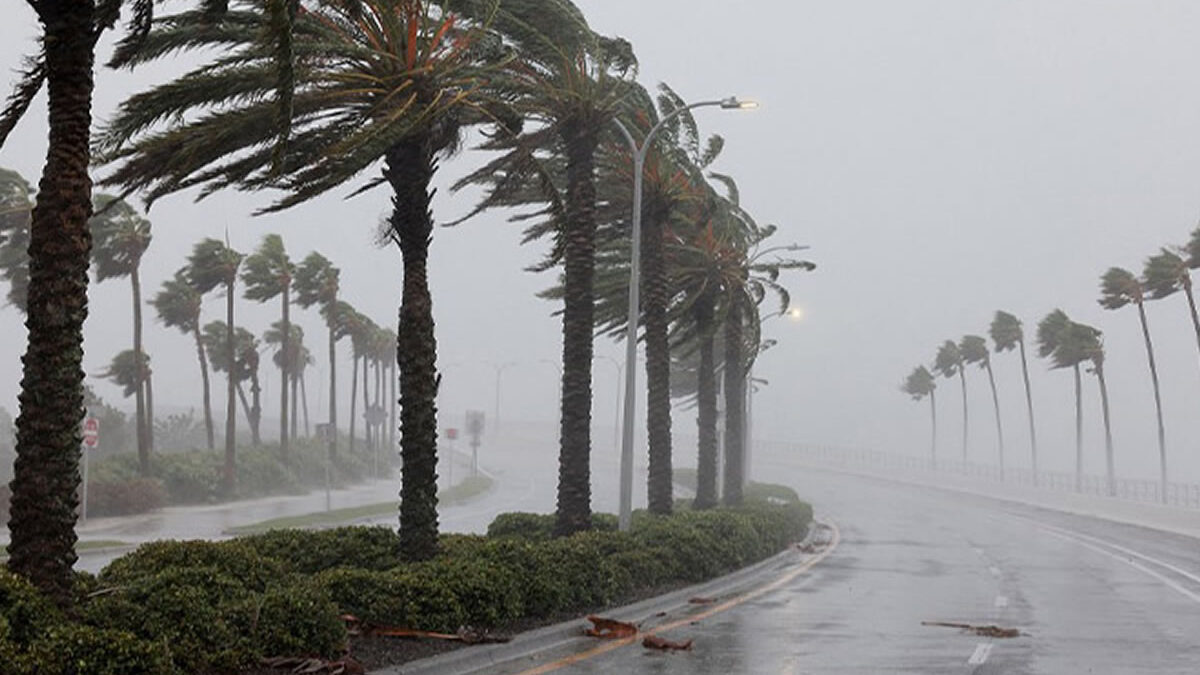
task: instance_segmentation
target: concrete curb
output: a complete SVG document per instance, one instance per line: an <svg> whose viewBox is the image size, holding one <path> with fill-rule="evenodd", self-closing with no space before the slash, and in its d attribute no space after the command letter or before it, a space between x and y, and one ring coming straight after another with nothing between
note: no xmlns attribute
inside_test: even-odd
<svg viewBox="0 0 1200 675"><path fill-rule="evenodd" d="M465 675L524 658L571 643L595 644L595 639L582 636L584 623L581 617L519 634L509 643L461 648L437 656L372 671L368 675ZM603 612L606 617L636 623L661 612L668 612L689 606L688 599L697 596L712 597L733 595L754 586L797 559L797 547L811 542L817 529L813 520L803 541L767 559L715 579Z"/></svg>

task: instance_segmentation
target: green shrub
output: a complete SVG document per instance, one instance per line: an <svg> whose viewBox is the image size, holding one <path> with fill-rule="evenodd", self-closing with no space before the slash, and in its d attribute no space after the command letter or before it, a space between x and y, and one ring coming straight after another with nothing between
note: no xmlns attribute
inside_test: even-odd
<svg viewBox="0 0 1200 675"><path fill-rule="evenodd" d="M332 657L345 648L346 630L337 608L326 591L311 579L293 578L269 587L266 592L245 601L250 604L253 630L251 637L255 650L263 656L312 656Z"/></svg>
<svg viewBox="0 0 1200 675"><path fill-rule="evenodd" d="M455 598L462 614L456 619L442 618L439 629L452 631L463 625L479 627L493 627L520 617L523 612L522 590L518 583L518 576L510 569L483 558L465 559L443 558L412 566L408 573L411 581L419 587L445 589Z"/></svg>
<svg viewBox="0 0 1200 675"><path fill-rule="evenodd" d="M253 625L252 594L248 586L235 576L214 567L196 566L162 570L153 574L134 575L113 592L95 598L79 609L83 622L102 628L124 630L144 639L164 643L176 668L187 673L235 670L254 662L259 656L249 636Z"/></svg>
<svg viewBox="0 0 1200 675"><path fill-rule="evenodd" d="M52 603L38 592L27 580L0 567L0 619L3 619L5 627L3 634L4 639L15 644L21 648L27 647L37 636L42 634L52 625L62 621L62 617Z"/></svg>
<svg viewBox="0 0 1200 675"><path fill-rule="evenodd" d="M284 564L277 560L260 555L254 548L239 540L216 542L199 540L187 541L162 540L148 543L110 563L100 574L100 581L105 584L119 584L145 576L152 576L166 571L196 568L211 568L234 579L251 590L262 591L273 581L279 579L285 572Z"/></svg>
<svg viewBox="0 0 1200 675"><path fill-rule="evenodd" d="M537 514L525 512L510 512L499 514L489 525L487 531L488 537L517 537L533 541L550 539L553 535L555 520L555 514ZM592 518L592 530L597 531L616 531L618 527L618 518L611 514L593 513Z"/></svg>
<svg viewBox="0 0 1200 675"><path fill-rule="evenodd" d="M8 672L53 673L57 675L166 675L174 672L164 643L148 640L144 640L126 631L96 628L78 624L63 623L53 625L35 641L26 655L17 659L18 667Z"/></svg>
<svg viewBox="0 0 1200 675"><path fill-rule="evenodd" d="M410 614L409 604L411 591L405 576L398 571L376 571L346 568L335 568L316 574L315 581L329 596L340 612L350 614L367 623L388 626L404 625Z"/></svg>
<svg viewBox="0 0 1200 675"><path fill-rule="evenodd" d="M167 503L166 492L161 481L151 478L139 478L114 480L89 480L88 489L88 513L93 516L117 516L144 513L158 509Z"/></svg>
<svg viewBox="0 0 1200 675"><path fill-rule="evenodd" d="M398 565L400 558L400 540L398 534L389 527L377 526L352 526L315 531L295 530L274 530L264 533L242 537L236 540L261 555L281 561L292 571L309 574L336 567L349 567L373 570L389 569Z"/></svg>

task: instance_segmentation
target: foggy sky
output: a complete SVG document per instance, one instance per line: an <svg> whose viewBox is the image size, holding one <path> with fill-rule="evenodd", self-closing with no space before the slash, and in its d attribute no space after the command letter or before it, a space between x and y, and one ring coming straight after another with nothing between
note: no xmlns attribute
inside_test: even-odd
<svg viewBox="0 0 1200 675"><path fill-rule="evenodd" d="M898 392L898 384L913 366L931 361L939 342L985 331L996 308L1022 317L1031 338L1037 319L1056 307L1105 331L1118 473L1152 478L1157 470L1152 397L1135 309L1105 312L1097 304L1100 273L1115 264L1140 272L1143 259L1165 244L1183 243L1200 215L1200 4L1194 2L1073 0L766 2L588 0L579 2L596 29L630 39L641 63L639 80L649 88L664 80L688 101L739 94L763 103L755 113L697 112L702 132L724 134L727 148L713 169L736 176L745 205L761 223L779 224L778 243L803 242L820 269L785 279L806 316L800 323L774 318L763 331L780 344L762 357L755 374L771 381L755 400L755 418L759 437L925 453L929 410ZM533 297L553 279L523 271L543 249L519 244L520 228L493 212L457 228L436 231L430 265L443 383L443 427L469 407L492 411L494 363L519 362L504 374L506 419L555 420L561 328L550 303ZM343 296L378 322L394 326L401 274L398 253L372 246L374 226L389 206L385 190L344 202L349 187L283 214L250 218L267 197L224 193L196 205L188 194L165 198L151 210L155 238L142 267L146 298L179 267L197 239L228 234L235 248L248 253L267 232L281 232L294 260L318 249L342 268ZM1200 360L1182 295L1147 305L1160 366L1171 465L1176 479L1200 481ZM1030 365L1045 465L1066 470L1074 461L1071 377L1035 359ZM200 406L191 338L155 325L149 311L146 344L154 364L157 405ZM84 367L94 374L131 341L128 281L114 280L93 288ZM1026 465L1028 448L1017 358L1008 354L994 357L1012 465ZM0 152L0 166L16 169L36 184L45 151L44 95ZM14 308L0 309L0 404L14 411L25 335ZM179 71L176 66L98 75L95 112L102 119L128 93ZM996 442L984 374L969 370L973 459L993 458ZM24 3L13 3L0 31L0 63L14 70L37 32L32 12ZM449 194L448 184L478 164L478 154L443 162L434 217L445 222L469 209L473 196ZM308 384L316 421L323 419L324 333L315 312L294 311L319 362ZM956 381L939 380L941 451L957 458L960 411ZM1102 437L1094 378L1085 380L1088 469L1102 468ZM611 424L615 391L612 363L597 361L595 423ZM238 321L259 332L278 317L277 303L241 304ZM266 367L265 414L273 415L277 374ZM221 318L222 299L206 300L204 321ZM621 359L622 345L601 339L596 351ZM676 432L694 434L692 414L678 413ZM96 382L102 396L126 406L115 386ZM681 442L678 462L690 465L694 449Z"/></svg>

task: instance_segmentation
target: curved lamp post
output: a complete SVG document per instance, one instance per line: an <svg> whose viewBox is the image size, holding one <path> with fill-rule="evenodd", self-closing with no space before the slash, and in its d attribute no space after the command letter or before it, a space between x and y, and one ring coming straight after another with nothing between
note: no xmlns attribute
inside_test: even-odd
<svg viewBox="0 0 1200 675"><path fill-rule="evenodd" d="M626 341L626 368L624 406L624 418L620 462L619 530L626 531L630 528L632 508L633 447L636 400L637 330L639 313L639 291L643 171L645 161L655 135L668 122L685 112L699 107L718 107L729 110L751 109L759 107L756 102L740 100L732 96L725 99L697 102L679 108L661 119L653 126L639 145L625 125L618 119L613 118L620 131L629 144L634 160L633 170L632 247Z"/></svg>

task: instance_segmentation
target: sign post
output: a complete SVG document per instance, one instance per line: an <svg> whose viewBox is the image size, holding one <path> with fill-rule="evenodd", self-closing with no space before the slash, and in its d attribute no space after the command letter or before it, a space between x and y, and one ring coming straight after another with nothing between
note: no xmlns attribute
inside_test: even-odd
<svg viewBox="0 0 1200 675"><path fill-rule="evenodd" d="M466 423L467 433L471 436L472 459L472 476L478 475L478 451L481 437L485 428L485 412L473 410L466 413Z"/></svg>
<svg viewBox="0 0 1200 675"><path fill-rule="evenodd" d="M458 428L449 427L445 429L445 434L447 441L448 451L446 455L447 459L446 463L447 483L446 489L453 488L453 466L455 447L455 442L458 436Z"/></svg>
<svg viewBox="0 0 1200 675"><path fill-rule="evenodd" d="M326 508L327 513L331 510L331 468L332 452L331 454L332 443L336 435L336 431L331 423L318 423L316 426L316 431L319 438L327 442L327 451L325 461L325 486Z"/></svg>
<svg viewBox="0 0 1200 675"><path fill-rule="evenodd" d="M83 439L81 451L83 456L83 469L81 503L81 518L84 523L87 519L89 468L89 455L99 447L99 422L97 418L88 416L83 423Z"/></svg>

